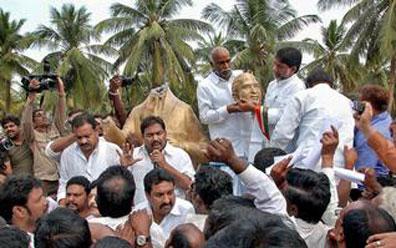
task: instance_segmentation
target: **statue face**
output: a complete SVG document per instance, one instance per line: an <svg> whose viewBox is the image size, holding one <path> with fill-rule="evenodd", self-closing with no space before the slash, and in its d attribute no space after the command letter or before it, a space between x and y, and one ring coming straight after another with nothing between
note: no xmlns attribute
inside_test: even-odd
<svg viewBox="0 0 396 248"><path fill-rule="evenodd" d="M240 97L238 98L241 100L250 100L259 105L262 98L262 95L261 88L259 84L256 80L245 80L240 86L236 95Z"/></svg>

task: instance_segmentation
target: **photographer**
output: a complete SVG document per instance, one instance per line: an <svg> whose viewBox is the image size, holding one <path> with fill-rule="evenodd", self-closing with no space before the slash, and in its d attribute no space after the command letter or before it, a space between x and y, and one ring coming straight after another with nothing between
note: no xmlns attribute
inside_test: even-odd
<svg viewBox="0 0 396 248"><path fill-rule="evenodd" d="M391 133L390 132L389 127L392 122L391 117L387 111L389 100L389 92L385 89L379 86L375 85L365 85L360 89L359 96L359 100L368 102L371 104L373 112L373 117L371 121L371 126L381 134L386 140L392 141ZM377 177L380 176L387 176L389 172L388 168L384 164L378 157L372 148L368 145L367 139L364 135L362 131L356 128L355 130L354 145L355 149L358 154L358 159L355 166L356 169L370 167L374 169Z"/></svg>
<svg viewBox="0 0 396 248"><path fill-rule="evenodd" d="M34 176L42 181L43 190L45 195L55 195L58 187L59 173L59 166L58 162L50 158L45 155L45 148L48 143L63 134L63 125L66 119L65 108L66 107L64 86L60 77L56 77L56 80L58 88L58 103L55 110L55 115L54 122L50 123L46 116L45 111L41 109L33 110L33 104L36 98L37 90L40 86L40 82L37 80L31 80L29 86L30 89L27 100L25 104L22 116L22 125L25 138L34 154L33 168L34 172Z"/></svg>
<svg viewBox="0 0 396 248"><path fill-rule="evenodd" d="M15 116L9 115L1 119L1 124L3 129L6 136L0 143L0 150L6 154L10 161L14 175L27 174L33 174L33 155L28 143L24 140L24 135L21 129L21 122L19 118Z"/></svg>

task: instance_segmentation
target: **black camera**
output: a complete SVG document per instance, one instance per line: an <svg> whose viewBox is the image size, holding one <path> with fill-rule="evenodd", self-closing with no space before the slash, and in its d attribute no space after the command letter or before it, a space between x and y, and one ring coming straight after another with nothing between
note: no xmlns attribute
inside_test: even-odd
<svg viewBox="0 0 396 248"><path fill-rule="evenodd" d="M50 73L51 69L50 63L46 60L44 60L43 68L44 73L39 75L31 75L23 77L21 81L22 83L22 87L28 92L34 92L39 93L45 90L51 90L56 88L57 86L57 75L55 74ZM38 80L40 83L38 88L33 88L29 86L31 80Z"/></svg>
<svg viewBox="0 0 396 248"><path fill-rule="evenodd" d="M353 101L352 109L355 111L360 115L362 115L365 109L365 103L360 101Z"/></svg>
<svg viewBox="0 0 396 248"><path fill-rule="evenodd" d="M122 83L121 86L124 87L131 85L136 81L136 78L134 77L119 76L120 79Z"/></svg>
<svg viewBox="0 0 396 248"><path fill-rule="evenodd" d="M0 142L0 152L7 152L15 147L15 146L11 139L7 137L3 138Z"/></svg>

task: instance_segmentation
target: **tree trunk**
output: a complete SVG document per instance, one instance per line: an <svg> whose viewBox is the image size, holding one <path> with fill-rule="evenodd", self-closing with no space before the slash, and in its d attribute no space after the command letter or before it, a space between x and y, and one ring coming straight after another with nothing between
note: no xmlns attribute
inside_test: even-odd
<svg viewBox="0 0 396 248"><path fill-rule="evenodd" d="M11 80L5 80L5 110L6 114L9 114L11 105Z"/></svg>
<svg viewBox="0 0 396 248"><path fill-rule="evenodd" d="M391 59L389 77L389 87L390 99L388 109L390 113L393 109L394 101L394 90L396 83L396 53Z"/></svg>
<svg viewBox="0 0 396 248"><path fill-rule="evenodd" d="M161 57L160 47L159 42L155 41L154 44L154 49L153 60L152 67L153 65L152 72L152 88L160 87L163 80L163 67Z"/></svg>

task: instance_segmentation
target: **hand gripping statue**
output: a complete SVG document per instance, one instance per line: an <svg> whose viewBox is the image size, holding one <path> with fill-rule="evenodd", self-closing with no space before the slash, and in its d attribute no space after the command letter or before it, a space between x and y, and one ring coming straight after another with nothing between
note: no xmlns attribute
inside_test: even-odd
<svg viewBox="0 0 396 248"><path fill-rule="evenodd" d="M242 122L241 139L245 140L248 148L247 155L248 161L253 162L255 154L268 143L269 138L268 133L268 126L266 123L265 119L262 114L266 112L262 110L263 93L260 85L252 73L245 72L235 78L232 85L232 94L236 103L234 103L240 107L240 121Z"/></svg>

